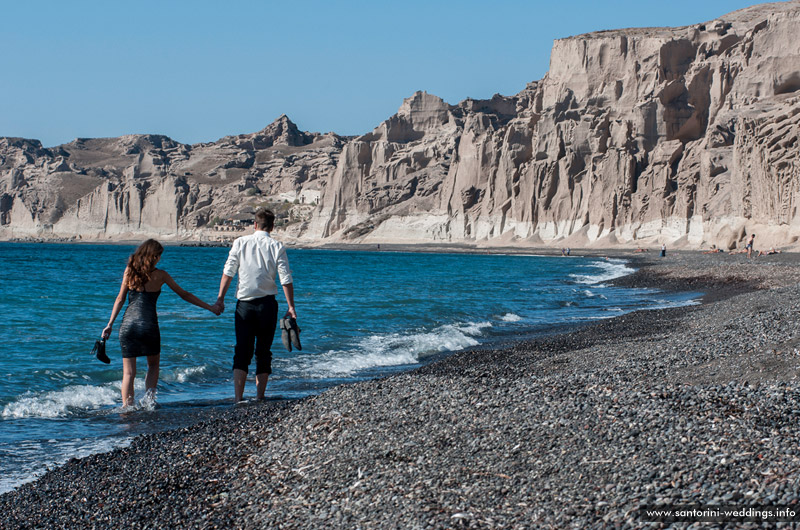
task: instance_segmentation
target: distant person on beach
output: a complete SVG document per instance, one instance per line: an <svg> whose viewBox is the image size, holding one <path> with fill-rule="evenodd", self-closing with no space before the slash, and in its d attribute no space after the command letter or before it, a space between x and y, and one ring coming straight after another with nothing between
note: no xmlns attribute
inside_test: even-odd
<svg viewBox="0 0 800 530"><path fill-rule="evenodd" d="M748 240L745 248L747 252L747 258L751 258L754 248L754 242L755 234L751 234L750 238Z"/></svg>
<svg viewBox="0 0 800 530"><path fill-rule="evenodd" d="M661 249L660 257L662 257L662 258L666 256L666 244L662 244Z"/></svg>
<svg viewBox="0 0 800 530"><path fill-rule="evenodd" d="M772 247L767 251L759 251L757 257L759 257L763 255L768 255L779 254L783 251L774 249L774 247Z"/></svg>
<svg viewBox="0 0 800 530"><path fill-rule="evenodd" d="M271 367L272 355L271 348L277 324L278 306L275 296L277 292L276 275L280 275L280 280L288 306L286 316L297 318L294 302L293 281L285 248L281 243L273 239L270 234L274 226L275 215L271 210L259 209L255 214L255 230L253 234L241 237L235 240L226 261L220 283L218 299L213 308L223 312L225 295L234 277L238 272L237 301L234 321L236 341L233 363L234 389L235 403L242 401L246 379L254 353L256 358L256 398L263 401Z"/></svg>
<svg viewBox="0 0 800 530"><path fill-rule="evenodd" d="M102 337L106 339L110 336L114 322L124 304L127 295L128 302L119 331L119 337L123 360L123 376L121 390L123 407L134 405L134 381L136 373L136 357L146 356L148 368L145 379L146 398L154 402L159 373L160 351L160 332L155 304L165 283L184 300L197 306L219 314L214 307L202 301L194 295L182 289L166 271L155 268L163 252L163 246L155 239L149 239L138 247L128 260L119 293L114 303L111 316L107 325L102 332Z"/></svg>

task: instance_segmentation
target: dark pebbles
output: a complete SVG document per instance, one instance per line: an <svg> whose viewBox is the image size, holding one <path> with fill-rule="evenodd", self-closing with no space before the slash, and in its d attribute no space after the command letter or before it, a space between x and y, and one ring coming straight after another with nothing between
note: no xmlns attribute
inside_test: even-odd
<svg viewBox="0 0 800 530"><path fill-rule="evenodd" d="M800 338L796 324L800 315L800 271L793 255L772 256L749 262L742 257L671 252L666 260L636 256L640 271L623 280L624 284L706 291L708 304L669 310L643 311L495 351L465 351L406 374L332 389L318 396L291 403L249 405L220 411L190 428L139 437L125 449L72 461L0 497L0 528L658 528L640 518L638 510L644 506L686 504L797 505L800 488ZM760 528L759 523L738 523L740 528Z"/></svg>

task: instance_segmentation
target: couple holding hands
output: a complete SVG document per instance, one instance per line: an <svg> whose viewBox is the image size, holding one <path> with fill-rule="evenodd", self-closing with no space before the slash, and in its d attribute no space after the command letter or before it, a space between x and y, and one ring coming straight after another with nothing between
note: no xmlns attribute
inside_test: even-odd
<svg viewBox="0 0 800 530"><path fill-rule="evenodd" d="M226 261L220 283L217 301L211 306L180 287L166 271L155 268L163 252L163 246L156 240L150 239L141 244L128 260L119 293L116 298L108 324L102 331L102 339L110 337L113 324L128 297L128 303L118 332L123 360L123 374L121 390L123 407L133 405L137 357L147 356L147 373L145 379L146 399L154 400L159 374L160 348L160 334L156 309L157 300L164 283L185 301L219 315L225 310L224 297L235 275L239 275L235 316L235 330L236 342L233 362L234 390L235 402L242 401L246 378L253 355L256 357L256 398L263 399L271 369L272 353L270 348L274 337L278 313L276 276L279 276L288 306L287 312L281 324L296 340L295 345L299 350L299 342L291 272L284 246L269 236L274 226L275 214L269 210L259 209L255 214L255 233L235 239Z"/></svg>

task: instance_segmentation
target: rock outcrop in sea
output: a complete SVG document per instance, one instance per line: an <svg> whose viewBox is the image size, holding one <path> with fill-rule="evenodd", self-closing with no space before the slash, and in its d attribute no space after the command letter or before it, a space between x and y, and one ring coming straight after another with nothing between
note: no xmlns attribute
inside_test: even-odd
<svg viewBox="0 0 800 530"><path fill-rule="evenodd" d="M513 96L449 104L422 91L405 100L398 112L369 133L355 138L301 132L285 115L259 133L224 138L214 143L184 145L162 136L127 136L111 139L82 139L46 150L35 140L0 138L0 237L35 236L113 238L126 234L181 238L199 237L219 220L245 214L260 204L288 203L297 206L286 219L285 231L306 242L451 242L592 245L667 243L671 245L737 247L749 233L758 233L761 245L793 245L800 235L797 206L800 195L800 49L800 0L746 8L702 24L678 28L641 28L598 32L555 41L547 76Z"/></svg>

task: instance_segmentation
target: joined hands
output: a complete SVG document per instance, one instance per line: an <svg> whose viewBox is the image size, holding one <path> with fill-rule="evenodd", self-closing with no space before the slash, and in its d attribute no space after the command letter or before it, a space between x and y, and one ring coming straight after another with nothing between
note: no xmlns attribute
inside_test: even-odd
<svg viewBox="0 0 800 530"><path fill-rule="evenodd" d="M218 316L222 314L224 311L224 302L221 300L217 300L214 304L210 306L210 311L216 315Z"/></svg>

